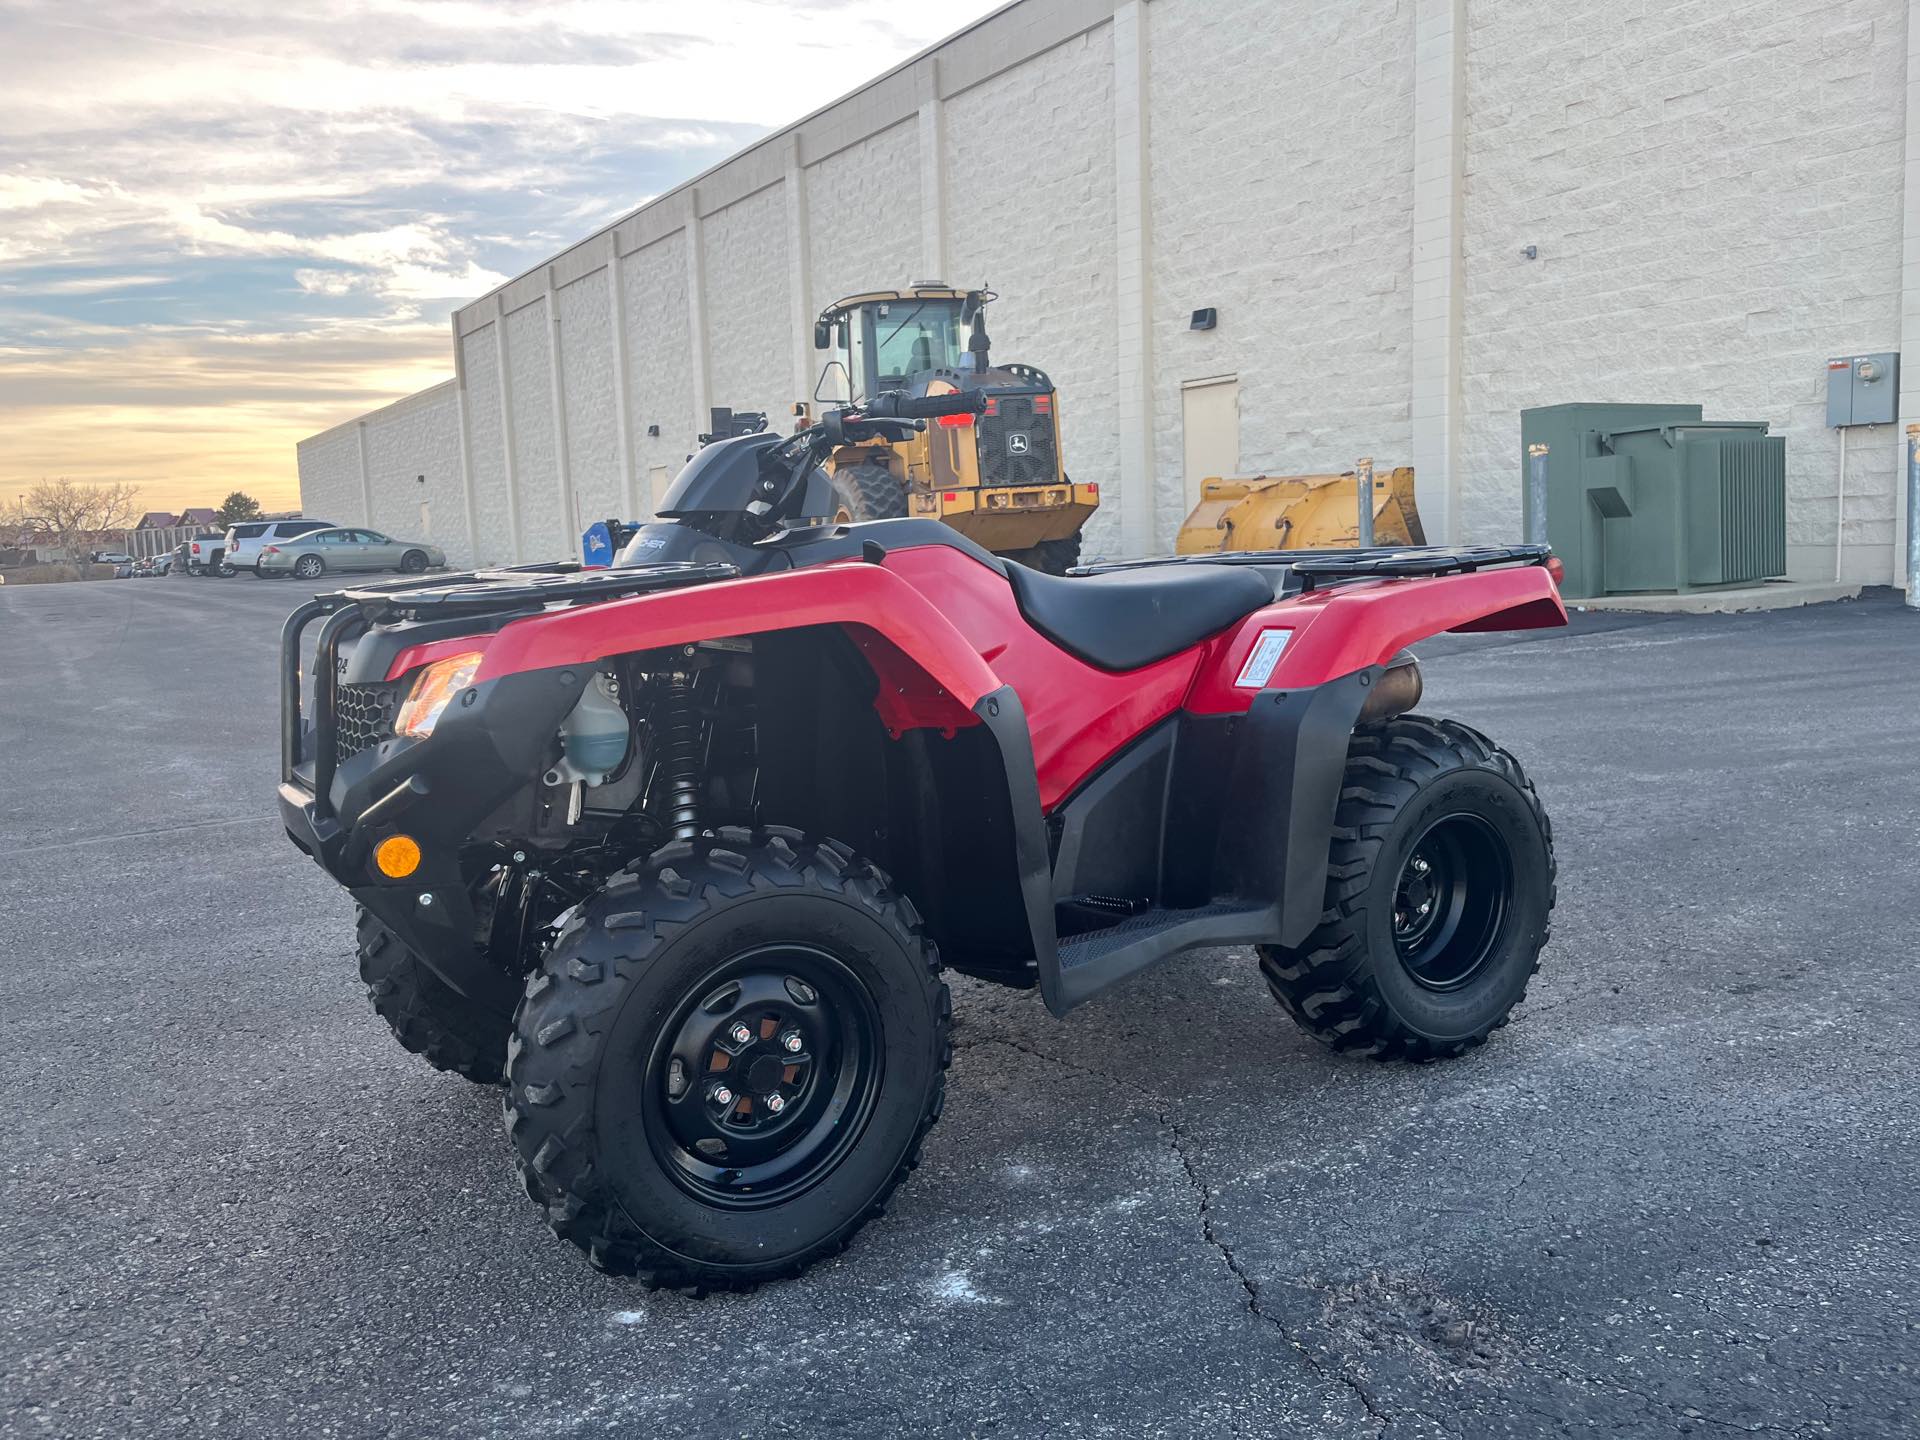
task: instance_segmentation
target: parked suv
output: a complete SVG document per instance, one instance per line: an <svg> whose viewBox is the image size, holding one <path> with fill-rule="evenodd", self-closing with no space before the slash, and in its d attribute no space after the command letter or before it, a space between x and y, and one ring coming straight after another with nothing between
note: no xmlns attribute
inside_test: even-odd
<svg viewBox="0 0 1920 1440"><path fill-rule="evenodd" d="M257 578L267 578L272 572L263 572L259 566L259 553L264 546L279 541L286 541L314 532L333 527L333 522L316 519L289 519L276 521L258 521L235 524L228 529L225 536L226 562L236 569L249 571Z"/></svg>

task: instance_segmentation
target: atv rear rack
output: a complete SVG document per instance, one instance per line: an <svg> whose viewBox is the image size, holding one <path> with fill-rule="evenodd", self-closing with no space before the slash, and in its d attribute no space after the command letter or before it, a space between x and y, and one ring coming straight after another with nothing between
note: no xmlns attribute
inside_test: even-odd
<svg viewBox="0 0 1920 1440"><path fill-rule="evenodd" d="M1282 568L1299 579L1299 590L1313 590L1317 581L1332 582L1390 578L1418 578L1467 573L1498 565L1544 565L1552 555L1550 547L1541 543L1497 546L1437 546L1213 552L1134 560L1107 561L1076 567L1070 574L1094 574L1171 565L1235 565L1266 569Z"/></svg>

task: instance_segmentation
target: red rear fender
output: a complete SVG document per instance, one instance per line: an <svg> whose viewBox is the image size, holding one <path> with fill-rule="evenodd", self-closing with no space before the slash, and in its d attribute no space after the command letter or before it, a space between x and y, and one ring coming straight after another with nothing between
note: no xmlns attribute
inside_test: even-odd
<svg viewBox="0 0 1920 1440"><path fill-rule="evenodd" d="M1199 713L1245 712L1260 687L1240 688L1235 685L1263 631L1285 630L1291 633L1265 687L1293 690L1314 686L1385 661L1411 644L1439 633L1515 630L1564 626L1566 610L1545 567L1524 566L1429 578L1393 580L1331 587L1282 601L1253 613L1224 639L1216 640L1186 706Z"/></svg>

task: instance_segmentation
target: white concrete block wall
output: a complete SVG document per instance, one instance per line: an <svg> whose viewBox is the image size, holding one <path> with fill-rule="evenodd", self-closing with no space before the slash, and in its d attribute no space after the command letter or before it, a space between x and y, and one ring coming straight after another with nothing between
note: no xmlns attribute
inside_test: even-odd
<svg viewBox="0 0 1920 1440"><path fill-rule="evenodd" d="M775 184L708 216L702 225L709 346L710 404L740 410L765 410L774 429L785 429L793 402L807 397L792 393L794 340L788 286L787 214L783 184Z"/></svg>
<svg viewBox="0 0 1920 1440"><path fill-rule="evenodd" d="M465 335L461 341L471 486L474 494L477 563L511 563L515 558L511 535L511 498L509 494L494 323Z"/></svg>
<svg viewBox="0 0 1920 1440"><path fill-rule="evenodd" d="M1519 532L1520 408L1559 401L1697 402L1711 419L1766 420L1787 437L1789 566L1798 577L1832 578L1838 437L1824 427L1826 357L1900 347L1906 5L1900 0L1775 0L1731 10L1710 0L1628 0L1608 7L1552 6L1475 3L1469 9L1464 335L1465 431L1461 481L1464 539L1497 540ZM1888 583L1898 445L1891 428L1849 432L1848 577ZM1539 245L1539 260L1519 257L1525 244Z"/></svg>
<svg viewBox="0 0 1920 1440"><path fill-rule="evenodd" d="M396 538L425 540L445 551L451 564L466 567L473 559L467 533L460 463L457 388L450 381L376 411L365 419L368 480L374 503L371 525Z"/></svg>
<svg viewBox="0 0 1920 1440"><path fill-rule="evenodd" d="M557 291L567 454L576 507L585 523L615 515L625 519L615 402L612 311L609 295L609 271L602 267Z"/></svg>
<svg viewBox="0 0 1920 1440"><path fill-rule="evenodd" d="M510 313L506 320L507 355L511 374L510 392L517 517L522 556L528 561L563 559L576 555L579 526L561 509L556 432L549 370L552 332L545 297Z"/></svg>
<svg viewBox="0 0 1920 1440"><path fill-rule="evenodd" d="M648 494L649 475L662 468L670 481L696 445L688 334L688 308L684 234L674 233L627 256L623 264L627 296L632 423L640 488L647 507L657 507L663 495L660 485ZM646 432L656 425L660 433L654 437Z"/></svg>
<svg viewBox="0 0 1920 1440"><path fill-rule="evenodd" d="M1112 176L1113 76L1112 27L1107 24L949 99L945 107L947 281L965 285L988 284L1004 297L987 311L995 357L1041 366L1060 389L1064 458L1073 479L1114 487L1118 471L1115 278L1115 196ZM1087 557L1119 551L1119 505L1104 505L1084 537Z"/></svg>
<svg viewBox="0 0 1920 1440"><path fill-rule="evenodd" d="M1919 0L1624 0L1602 7L1506 0L1023 0L566 252L455 316L478 559L570 554L581 519L620 510L625 477L650 502L694 446L700 401L781 412L816 375L804 331L812 312L843 293L930 278L994 285L997 352L1047 367L1063 390L1069 467L1108 488L1089 553L1165 549L1186 509L1180 382L1228 374L1239 377L1239 469L1291 472L1414 460L1435 538L1504 539L1519 529L1519 409L1572 400L1701 402L1711 418L1767 420L1788 437L1790 563L1798 576L1831 574L1838 442L1823 426L1825 357L1898 347L1920 305L1920 185L1905 184L1920 56L1907 20ZM1889 580L1901 446L1890 428L1848 435L1848 575ZM444 432L424 422L366 432L379 515L411 474L449 475ZM349 424L300 445L304 505L359 520L357 432ZM622 454L610 269L617 248L623 288L628 451ZM1190 332L1189 311L1217 307L1218 330ZM1903 383L1920 395L1920 355Z"/></svg>
<svg viewBox="0 0 1920 1440"><path fill-rule="evenodd" d="M908 120L810 165L806 180L810 245L810 287L818 309L850 293L902 287L916 280L946 278L922 275L918 124Z"/></svg>
<svg viewBox="0 0 1920 1440"><path fill-rule="evenodd" d="M301 441L296 449L302 512L306 515L345 525L364 520L356 422L352 421Z"/></svg>
<svg viewBox="0 0 1920 1440"><path fill-rule="evenodd" d="M1406 463L1410 447L1413 14L1409 0L1329 0L1275 6L1266 0L1157 0L1148 7L1155 394L1157 425L1157 540L1167 547L1191 503L1183 473L1181 382L1223 375L1239 376L1241 471L1286 473L1344 468L1362 454L1382 465ZM1187 329L1191 310L1216 306L1219 328L1205 333Z"/></svg>

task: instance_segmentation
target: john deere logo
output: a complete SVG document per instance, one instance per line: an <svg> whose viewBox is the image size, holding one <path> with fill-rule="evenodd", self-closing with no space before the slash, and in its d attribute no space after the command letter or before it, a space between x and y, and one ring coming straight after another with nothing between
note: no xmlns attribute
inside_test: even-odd
<svg viewBox="0 0 1920 1440"><path fill-rule="evenodd" d="M1006 445L1008 453L1012 455L1024 455L1028 453L1030 446L1029 435L1025 432L1009 432L1006 437Z"/></svg>

